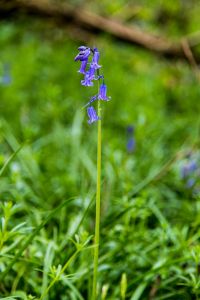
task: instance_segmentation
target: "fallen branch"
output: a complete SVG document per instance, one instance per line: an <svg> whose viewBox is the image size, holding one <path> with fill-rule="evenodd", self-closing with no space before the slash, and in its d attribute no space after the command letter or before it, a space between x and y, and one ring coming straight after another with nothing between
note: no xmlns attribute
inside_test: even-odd
<svg viewBox="0 0 200 300"><path fill-rule="evenodd" d="M21 12L31 15L38 15L44 17L50 17L68 24L74 24L80 28L90 31L106 32L117 38L127 42L132 43L167 57L172 57L186 59L188 60L182 41L172 42L162 37L159 37L143 31L137 27L133 26L127 26L117 21L103 17L76 7L76 8L67 4L57 3L51 2L48 0L0 0L0 17L6 17L13 14L15 15ZM190 49L196 46L200 41L199 33L188 38L184 38Z"/></svg>

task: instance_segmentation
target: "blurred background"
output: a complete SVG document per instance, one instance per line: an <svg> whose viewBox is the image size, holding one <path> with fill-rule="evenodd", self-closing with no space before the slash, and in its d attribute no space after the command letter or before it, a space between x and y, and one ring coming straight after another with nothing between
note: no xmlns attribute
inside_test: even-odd
<svg viewBox="0 0 200 300"><path fill-rule="evenodd" d="M198 0L138 1L103 1L1 0L0 5L0 206L1 228L0 235L0 299L90 299L93 254L90 247L82 251L48 293L42 298L59 265L63 266L76 249L71 239L84 241L94 233L94 200L96 184L96 155L97 125L88 126L86 112L82 108L97 91L97 86L87 88L79 84L83 76L78 73L79 63L73 61L79 46L98 47L100 54L100 60L111 100L103 105L102 114L103 137L102 154L102 199L99 280L99 299L150 299L199 299L200 291L200 230L200 154L199 149L200 117L200 4Z"/></svg>

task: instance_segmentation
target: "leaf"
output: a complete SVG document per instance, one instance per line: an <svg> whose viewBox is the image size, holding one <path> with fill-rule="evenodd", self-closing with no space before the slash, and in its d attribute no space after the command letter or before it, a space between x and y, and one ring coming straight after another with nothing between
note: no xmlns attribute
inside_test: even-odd
<svg viewBox="0 0 200 300"><path fill-rule="evenodd" d="M141 283L137 288L132 296L130 300L139 300L147 285L147 283L145 282L143 283Z"/></svg>
<svg viewBox="0 0 200 300"><path fill-rule="evenodd" d="M48 216L37 226L33 232L28 238L24 244L19 249L13 260L13 261L10 262L7 267L0 275L0 280L4 280L3 279L8 273L11 269L12 267L18 259L23 253L26 248L27 248L34 238L38 233L55 214L70 202L76 198L74 197L73 197L66 200L60 204L60 205L50 212Z"/></svg>

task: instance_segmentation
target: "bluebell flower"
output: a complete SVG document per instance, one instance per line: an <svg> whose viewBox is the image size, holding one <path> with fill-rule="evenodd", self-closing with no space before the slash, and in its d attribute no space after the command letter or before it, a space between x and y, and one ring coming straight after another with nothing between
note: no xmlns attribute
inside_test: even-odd
<svg viewBox="0 0 200 300"><path fill-rule="evenodd" d="M107 87L104 83L100 85L99 93L98 98L100 100L108 101L109 99L106 94L107 94Z"/></svg>
<svg viewBox="0 0 200 300"><path fill-rule="evenodd" d="M91 80L90 73L87 71L85 74L84 80L81 80L81 84L84 86L93 86L93 82Z"/></svg>
<svg viewBox="0 0 200 300"><path fill-rule="evenodd" d="M200 184L199 186L200 172L200 153L196 152L194 153L190 153L190 154L186 156L186 160L183 163L180 170L181 179L183 180L184 184L187 189L191 189L192 193L196 193L199 194L200 189L199 191Z"/></svg>
<svg viewBox="0 0 200 300"><path fill-rule="evenodd" d="M81 66L78 72L84 74L86 73L86 69L88 62L87 60L83 60L85 61L81 61Z"/></svg>
<svg viewBox="0 0 200 300"><path fill-rule="evenodd" d="M11 84L12 78L11 79L10 69L10 65L7 63L6 62L3 66L3 75L0 79L0 83L4 84L2 85L7 85Z"/></svg>
<svg viewBox="0 0 200 300"><path fill-rule="evenodd" d="M93 106L89 106L87 109L87 113L89 118L88 123L91 124L94 122L98 121L100 118L98 117L96 112Z"/></svg>
<svg viewBox="0 0 200 300"><path fill-rule="evenodd" d="M128 138L126 146L127 150L128 153L132 153L135 149L135 145L136 145L135 139L133 135L134 133L134 126L130 125L126 127L127 131L127 140Z"/></svg>
<svg viewBox="0 0 200 300"><path fill-rule="evenodd" d="M10 85L11 83L11 76L8 74L4 74L4 76L2 78L2 84L5 85Z"/></svg>
<svg viewBox="0 0 200 300"><path fill-rule="evenodd" d="M95 78L95 74L96 70L91 64L90 67L88 71L89 73L90 80L94 80Z"/></svg>
<svg viewBox="0 0 200 300"><path fill-rule="evenodd" d="M186 183L187 188L191 188L195 185L196 181L194 178L189 178Z"/></svg>
<svg viewBox="0 0 200 300"><path fill-rule="evenodd" d="M81 49L77 56L76 56L74 60L76 61L80 60L78 61L83 61L88 60L89 57L91 52L90 48L82 46L78 48Z"/></svg>
<svg viewBox="0 0 200 300"><path fill-rule="evenodd" d="M127 151L128 153L132 153L135 149L135 139L132 137L131 136L128 140L127 145Z"/></svg>
<svg viewBox="0 0 200 300"><path fill-rule="evenodd" d="M196 161L193 160L189 162L182 167L181 172L181 176L184 180L186 178L198 168Z"/></svg>
<svg viewBox="0 0 200 300"><path fill-rule="evenodd" d="M88 123L90 124L99 120L100 119L97 114L93 106L90 104L96 100L102 100L107 101L111 98L107 96L107 87L104 83L104 75L100 73L98 69L102 67L99 64L99 59L100 55L98 49L96 48L91 49L91 48L83 46L78 47L79 52L77 56L76 56L74 60L76 61L80 61L82 63L78 72L84 74L84 79L80 81L83 86L92 86L94 85L93 80L97 80L102 83L99 88L98 95L93 96L91 97L89 102L85 105L82 107L87 107L87 113L89 117ZM86 67L89 66L89 68Z"/></svg>
<svg viewBox="0 0 200 300"><path fill-rule="evenodd" d="M96 70L100 68L102 67L98 64L100 54L99 56L99 52L97 48L94 48L93 51L93 57L92 61L91 66Z"/></svg>
<svg viewBox="0 0 200 300"><path fill-rule="evenodd" d="M89 70L85 72L85 75L84 80L81 81L81 84L85 86L93 86L93 84L92 80L96 79L95 78L95 71L96 71L91 65L89 69Z"/></svg>
<svg viewBox="0 0 200 300"><path fill-rule="evenodd" d="M127 133L129 134L133 134L134 132L134 126L130 125L128 126L127 127Z"/></svg>

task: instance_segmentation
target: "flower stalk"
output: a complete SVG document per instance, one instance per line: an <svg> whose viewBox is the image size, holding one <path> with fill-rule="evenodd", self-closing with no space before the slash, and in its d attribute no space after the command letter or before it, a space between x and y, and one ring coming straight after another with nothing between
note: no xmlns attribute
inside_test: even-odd
<svg viewBox="0 0 200 300"><path fill-rule="evenodd" d="M96 208L95 229L95 237L94 260L93 279L92 300L96 300L97 288L97 282L98 262L99 253L100 237L100 220L101 200L101 145L102 141L101 134L101 118L98 122L97 137L97 176L96 197ZM101 103L99 99L98 102L98 116L101 117Z"/></svg>
<svg viewBox="0 0 200 300"><path fill-rule="evenodd" d="M97 130L97 171L96 194L96 208L95 225L94 248L94 260L93 277L92 292L92 296L91 300L97 300L97 290L98 268L99 249L100 241L100 220L101 198L101 157L102 139L101 134L102 130L101 125L101 102L104 101L105 102L110 100L110 97L107 97L107 87L104 81L104 76L100 74L99 69L102 67L98 64L99 58L99 52L97 48L90 48L83 46L78 48L79 52L77 56L75 57L75 61L80 61L81 63L79 73L84 74L84 78L80 83L85 86L90 87L94 85L93 81L98 81L98 94L91 97L89 102L83 107L87 107L88 121L88 125L96 122L98 123ZM93 103L97 103L97 113L93 105ZM90 59L91 55L92 57L91 61Z"/></svg>

